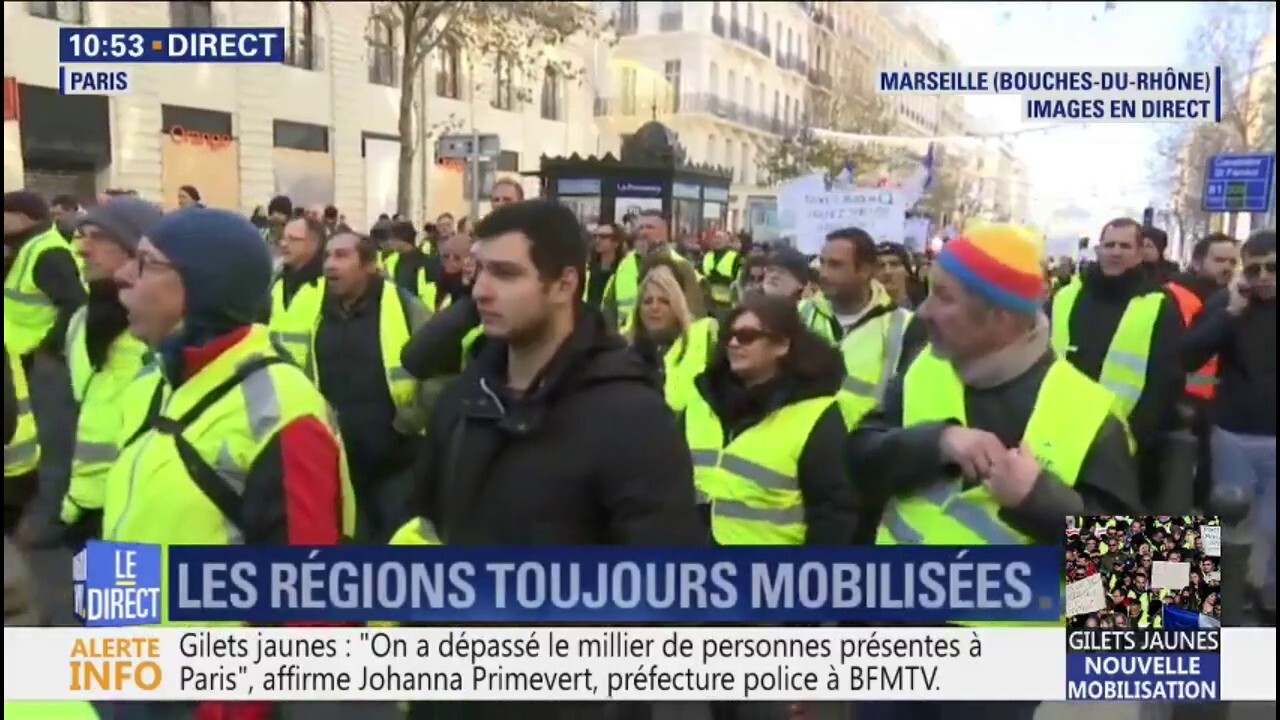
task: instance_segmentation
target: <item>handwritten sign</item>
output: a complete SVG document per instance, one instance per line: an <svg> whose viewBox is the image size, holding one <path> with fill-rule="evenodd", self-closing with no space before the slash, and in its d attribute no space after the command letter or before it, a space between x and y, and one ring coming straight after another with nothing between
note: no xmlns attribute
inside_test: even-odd
<svg viewBox="0 0 1280 720"><path fill-rule="evenodd" d="M1106 608L1106 598L1102 582L1102 575L1096 573L1081 580L1070 583L1066 587L1066 613L1069 618L1102 610Z"/></svg>
<svg viewBox="0 0 1280 720"><path fill-rule="evenodd" d="M1152 563L1151 584L1152 589L1166 589L1181 590L1189 585L1190 563L1157 561Z"/></svg>
<svg viewBox="0 0 1280 720"><path fill-rule="evenodd" d="M1221 526L1215 526L1201 525L1200 531L1204 552L1208 557L1221 557Z"/></svg>
<svg viewBox="0 0 1280 720"><path fill-rule="evenodd" d="M840 184L830 184L820 175L811 175L790 182L779 189L778 202L780 222L796 238L796 248L807 254L819 254L828 234L837 230L853 227L859 228L868 233L875 242L903 243L906 229L905 201L901 190L885 188L855 188Z"/></svg>

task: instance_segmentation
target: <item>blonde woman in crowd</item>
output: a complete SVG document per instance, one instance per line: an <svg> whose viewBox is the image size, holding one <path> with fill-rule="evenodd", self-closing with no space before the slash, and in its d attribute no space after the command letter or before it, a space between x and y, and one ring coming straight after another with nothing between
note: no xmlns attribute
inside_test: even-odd
<svg viewBox="0 0 1280 720"><path fill-rule="evenodd" d="M683 409L693 385L694 378L704 370L711 350L715 343L717 324L714 318L706 317L706 307L702 289L692 266L656 258L651 261L639 287L640 299L629 332L633 346L641 357L662 376L667 403L676 411Z"/></svg>

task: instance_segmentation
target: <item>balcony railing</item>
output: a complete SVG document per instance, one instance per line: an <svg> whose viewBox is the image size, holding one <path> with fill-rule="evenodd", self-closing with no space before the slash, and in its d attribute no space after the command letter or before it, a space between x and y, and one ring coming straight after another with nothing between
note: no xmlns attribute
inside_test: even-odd
<svg viewBox="0 0 1280 720"><path fill-rule="evenodd" d="M799 56L792 54L779 54L775 60L778 67L795 72L801 75L807 75L808 69L808 62Z"/></svg>
<svg viewBox="0 0 1280 720"><path fill-rule="evenodd" d="M664 12L660 14L660 30L663 32L673 32L683 30L683 12Z"/></svg>
<svg viewBox="0 0 1280 720"><path fill-rule="evenodd" d="M758 42L756 49L760 52L767 58L772 57L772 43L766 35L761 34L758 38Z"/></svg>
<svg viewBox="0 0 1280 720"><path fill-rule="evenodd" d="M712 18L712 31L716 36L725 37L727 33L726 30L726 22L724 18L718 15L714 15Z"/></svg>
<svg viewBox="0 0 1280 720"><path fill-rule="evenodd" d="M829 72L818 68L811 68L808 73L809 81L816 86L827 89L831 89L832 85L832 77Z"/></svg>
<svg viewBox="0 0 1280 720"><path fill-rule="evenodd" d="M736 41L742 40L743 34L743 29L738 20L731 20L729 27L729 38Z"/></svg>
<svg viewBox="0 0 1280 720"><path fill-rule="evenodd" d="M760 132L779 135L795 131L796 124L783 119L713 93L688 93L679 95L670 94L642 95L614 97L599 97L595 99L594 108L596 117L639 118L647 119L655 115L670 115L676 113L701 114L710 115Z"/></svg>
<svg viewBox="0 0 1280 720"><path fill-rule="evenodd" d="M627 36L636 34L638 30L638 16L631 14L627 14L618 16L616 27L617 36Z"/></svg>

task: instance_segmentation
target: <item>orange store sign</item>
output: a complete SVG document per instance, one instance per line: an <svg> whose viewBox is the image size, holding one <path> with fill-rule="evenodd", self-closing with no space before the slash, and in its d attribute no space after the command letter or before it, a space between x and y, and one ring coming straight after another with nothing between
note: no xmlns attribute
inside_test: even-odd
<svg viewBox="0 0 1280 720"><path fill-rule="evenodd" d="M207 148L213 151L220 151L227 148L234 142L234 138L229 135L188 130L181 126L175 125L168 129L168 135L174 143Z"/></svg>

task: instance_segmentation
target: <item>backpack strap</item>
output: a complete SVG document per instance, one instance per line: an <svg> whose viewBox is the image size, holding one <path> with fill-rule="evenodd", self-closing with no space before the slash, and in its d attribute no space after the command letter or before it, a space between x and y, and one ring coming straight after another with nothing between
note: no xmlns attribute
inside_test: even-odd
<svg viewBox="0 0 1280 720"><path fill-rule="evenodd" d="M217 402L239 386L251 376L276 364L293 364L288 360L279 356L257 357L239 366L231 377L218 385L200 399L177 420L158 415L150 418L149 427L172 437L177 451L186 470L197 486L224 516L230 522L243 533L243 498L241 489L236 488L203 459L182 433L204 414Z"/></svg>

